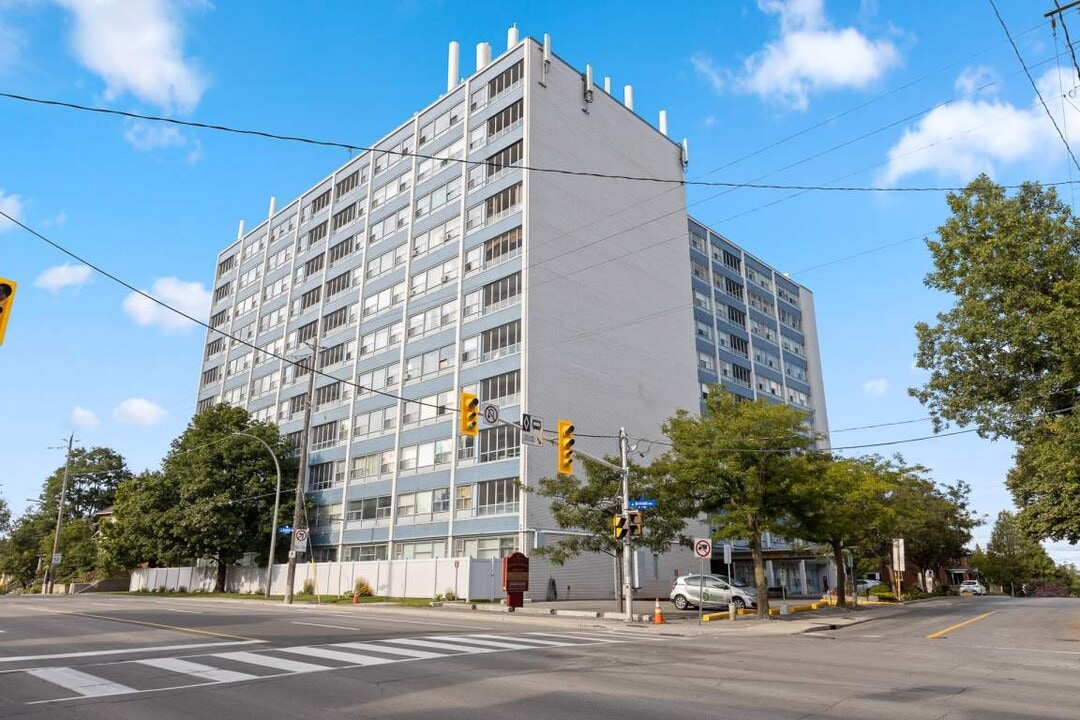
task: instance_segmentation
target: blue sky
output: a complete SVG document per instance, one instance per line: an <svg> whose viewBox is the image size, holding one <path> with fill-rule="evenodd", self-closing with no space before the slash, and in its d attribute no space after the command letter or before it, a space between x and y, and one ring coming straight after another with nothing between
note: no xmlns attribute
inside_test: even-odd
<svg viewBox="0 0 1080 720"><path fill-rule="evenodd" d="M367 145L433 100L445 87L447 44L461 41L463 75L472 72L474 44L491 41L496 55L505 49L507 28L516 22L523 36L551 35L556 54L618 87L633 84L637 112L655 125L659 109L667 109L671 135L690 140L689 179L790 184L909 187L962 186L983 170L1002 183L1071 181L1075 170L988 3L904 3L743 0L716 3L564 2L211 3L205 0L0 0L0 92ZM235 237L237 223L264 218L271 195L289 201L347 159L343 151L97 115L0 98L0 207L54 241L140 288L204 318L217 252ZM0 359L3 428L0 434L0 493L18 513L64 457L57 447L72 431L83 447L109 446L124 454L133 470L156 467L192 413L204 335L0 218L0 274L21 284ZM694 187L687 192L693 215L814 290L833 446L880 443L931 435L924 409L905 392L925 379L914 367L914 324L949 306L948 300L922 286L931 261L922 241L948 216L943 193L805 192ZM992 521L975 533L984 545L995 514L1012 503L1003 485L1013 448L968 434L863 450L893 453L928 467L939 482L969 481L976 509ZM1060 26L1055 35L1037 3L998 0L999 9L1051 110L1071 142L1080 139L1080 114L1068 94L1076 83ZM1054 558L1080 562L1077 548L1048 545ZM847 428L911 420L916 422L864 430ZM1065 19L1080 34L1080 15Z"/></svg>

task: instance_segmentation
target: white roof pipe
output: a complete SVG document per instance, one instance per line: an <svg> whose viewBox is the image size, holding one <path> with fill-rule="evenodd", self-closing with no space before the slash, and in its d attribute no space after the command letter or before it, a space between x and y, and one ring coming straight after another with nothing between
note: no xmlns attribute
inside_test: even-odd
<svg viewBox="0 0 1080 720"><path fill-rule="evenodd" d="M276 214L277 208L277 202L275 196L271 196L269 206L269 216L272 217Z"/></svg>
<svg viewBox="0 0 1080 720"><path fill-rule="evenodd" d="M585 88L586 92L592 91L594 85L593 78L593 71L591 65L587 64L586 67L586 78L585 76L586 87Z"/></svg>
<svg viewBox="0 0 1080 720"><path fill-rule="evenodd" d="M662 135L667 136L668 134L668 119L666 110L659 110L659 129Z"/></svg>
<svg viewBox="0 0 1080 720"><path fill-rule="evenodd" d="M245 221L240 219L237 235L237 240L241 240L245 233Z"/></svg>
<svg viewBox="0 0 1080 720"><path fill-rule="evenodd" d="M546 63L550 63L551 59L551 39L550 34L544 33L543 50L543 61Z"/></svg>
<svg viewBox="0 0 1080 720"><path fill-rule="evenodd" d="M460 76L460 45L458 41L449 42L447 85L447 92L449 92L458 85Z"/></svg>
<svg viewBox="0 0 1080 720"><path fill-rule="evenodd" d="M604 81L604 90L607 94L611 95L611 79L609 76L605 76Z"/></svg>
<svg viewBox="0 0 1080 720"><path fill-rule="evenodd" d="M519 43L519 34L516 22L512 27L508 29L507 36L507 50L511 49Z"/></svg>
<svg viewBox="0 0 1080 720"><path fill-rule="evenodd" d="M633 86L628 84L624 86L624 104L629 110L633 111L634 109Z"/></svg>
<svg viewBox="0 0 1080 720"><path fill-rule="evenodd" d="M479 71L486 67L490 63L491 57L491 45L486 42L477 43L476 50L476 70Z"/></svg>

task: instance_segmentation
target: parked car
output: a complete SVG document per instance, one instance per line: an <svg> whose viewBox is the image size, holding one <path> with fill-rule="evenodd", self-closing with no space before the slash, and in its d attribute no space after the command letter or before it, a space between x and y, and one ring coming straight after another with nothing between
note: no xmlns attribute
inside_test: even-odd
<svg viewBox="0 0 1080 720"><path fill-rule="evenodd" d="M978 595L986 595L986 587L981 584L978 580L963 580L959 588L960 594L971 593Z"/></svg>
<svg viewBox="0 0 1080 720"><path fill-rule="evenodd" d="M885 589L887 588L882 581L870 578L856 579L856 591L860 594L868 594L874 587L881 586Z"/></svg>
<svg viewBox="0 0 1080 720"><path fill-rule="evenodd" d="M679 610L700 607L726 608L729 603L734 603L737 608L756 607L756 592L745 584L737 580L730 581L723 576L694 574L678 577L672 585L669 598Z"/></svg>

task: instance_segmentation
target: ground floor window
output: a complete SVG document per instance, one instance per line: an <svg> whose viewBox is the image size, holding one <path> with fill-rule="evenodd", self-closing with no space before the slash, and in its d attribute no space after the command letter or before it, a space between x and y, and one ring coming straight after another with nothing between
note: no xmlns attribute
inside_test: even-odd
<svg viewBox="0 0 1080 720"><path fill-rule="evenodd" d="M422 541L404 542L394 543L393 559L429 559L446 557L446 540L433 540L431 541Z"/></svg>
<svg viewBox="0 0 1080 720"><path fill-rule="evenodd" d="M371 544L347 547L343 549L343 559L350 561L363 561L386 560L388 557L387 543L379 543L377 544Z"/></svg>
<svg viewBox="0 0 1080 720"><path fill-rule="evenodd" d="M454 557L470 557L478 559L500 558L510 554L517 550L517 535L471 538L459 538L454 540Z"/></svg>

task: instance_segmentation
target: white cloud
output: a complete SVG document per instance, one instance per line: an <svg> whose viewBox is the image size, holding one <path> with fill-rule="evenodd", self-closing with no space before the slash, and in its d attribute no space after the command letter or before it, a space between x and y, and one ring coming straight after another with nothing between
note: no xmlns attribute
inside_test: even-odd
<svg viewBox="0 0 1080 720"><path fill-rule="evenodd" d="M704 53L699 52L690 57L690 61L696 72L712 86L715 90L719 91L723 89L726 83L723 71L717 67L714 60Z"/></svg>
<svg viewBox="0 0 1080 720"><path fill-rule="evenodd" d="M98 418L92 411L85 409L80 406L76 406L72 411L69 420L72 425L81 429L94 429L100 425Z"/></svg>
<svg viewBox="0 0 1080 720"><path fill-rule="evenodd" d="M935 108L914 126L905 130L902 137L888 150L888 164L880 179L883 184L895 184L899 179L916 173L930 171L945 177L967 180L983 171L993 176L996 167L1030 161L1041 165L1061 161L1064 148L1041 103L1033 95L1031 105L1019 107L995 98L964 99ZM1073 145L1080 137L1080 132L1075 129L1080 122L1080 110L1066 102L1064 111L1061 102L1049 102L1049 108L1059 127L1072 130L1070 140ZM1039 78L1038 84L1044 98L1059 98L1059 80L1068 88L1073 80L1052 69ZM961 91L972 87L982 75L977 70L964 72L956 82Z"/></svg>
<svg viewBox="0 0 1080 720"><path fill-rule="evenodd" d="M863 383L863 393L872 397L881 397L888 391L889 385L889 381L883 378L868 381Z"/></svg>
<svg viewBox="0 0 1080 720"><path fill-rule="evenodd" d="M173 148L187 150L186 160L193 164L202 158L202 146L198 139L190 138L180 131L176 126L140 121L130 121L125 132L125 139L138 150L146 152L156 150Z"/></svg>
<svg viewBox="0 0 1080 720"><path fill-rule="evenodd" d="M54 292L69 286L79 286L87 282L91 276L91 268L85 265L73 265L65 264L46 269L38 276L34 283L35 287L42 288Z"/></svg>
<svg viewBox="0 0 1080 720"><path fill-rule="evenodd" d="M75 54L81 63L104 80L106 99L111 101L125 93L166 110L190 111L197 105L207 85L206 79L184 54L182 12L194 6L205 6L205 3L173 2L166 0L53 0L73 14L75 20L72 37Z"/></svg>
<svg viewBox="0 0 1080 720"><path fill-rule="evenodd" d="M994 69L984 66L965 68L958 78L955 84L956 90L964 95L971 95L979 93L993 94L1000 83L1000 78Z"/></svg>
<svg viewBox="0 0 1080 720"><path fill-rule="evenodd" d="M17 28L5 22L3 18L0 18L0 73L16 69L20 62L22 50L26 43L25 34Z"/></svg>
<svg viewBox="0 0 1080 720"><path fill-rule="evenodd" d="M698 73L717 89L729 84L736 91L758 95L762 99L797 110L807 110L811 94L837 89L866 87L884 75L886 71L900 62L900 53L892 42L884 39L872 40L852 27L834 29L825 16L823 0L759 0L758 5L762 12L780 17L780 36L746 59L740 72L733 75L727 83L708 57L699 53L691 60Z"/></svg>
<svg viewBox="0 0 1080 720"><path fill-rule="evenodd" d="M159 422L168 415L167 410L145 399L139 398L131 398L124 401L113 410L112 417L118 422L126 424L145 425L153 425Z"/></svg>
<svg viewBox="0 0 1080 720"><path fill-rule="evenodd" d="M182 311L191 317L202 319L207 316L211 303L211 293L198 282L184 282L175 277L167 277L156 280L149 294L165 303ZM156 325L168 331L187 330L196 325L191 321L137 293L131 293L123 301L123 309L138 325L145 326Z"/></svg>
<svg viewBox="0 0 1080 720"><path fill-rule="evenodd" d="M22 201L19 195L6 194L3 189L0 189L0 210L12 217L18 220L22 219L23 210ZM0 233L13 229L15 226L11 221L4 217L0 216Z"/></svg>

